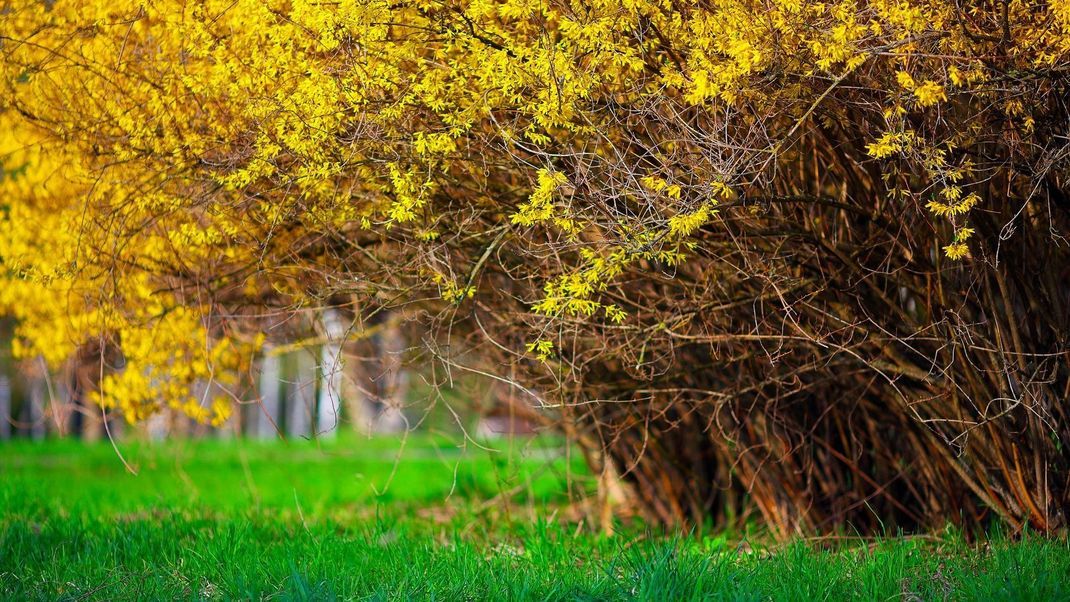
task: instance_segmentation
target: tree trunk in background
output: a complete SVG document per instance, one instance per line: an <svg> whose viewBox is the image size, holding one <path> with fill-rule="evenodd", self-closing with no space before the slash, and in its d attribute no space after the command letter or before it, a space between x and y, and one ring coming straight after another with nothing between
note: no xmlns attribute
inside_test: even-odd
<svg viewBox="0 0 1070 602"><path fill-rule="evenodd" d="M376 432L391 433L403 431L406 427L406 420L403 411L408 391L408 372L403 368L402 355L405 351L406 343L401 329L399 316L391 313L386 318L376 338L377 346L378 374L374 377L376 381L378 411L375 420L375 428Z"/></svg>
<svg viewBox="0 0 1070 602"><path fill-rule="evenodd" d="M344 378L342 383L347 419L357 431L363 434L400 432L407 426L403 410L408 390L408 374L403 367L402 355L406 347L405 338L400 327L400 316L389 312L381 312L364 324L365 335L346 343L344 353Z"/></svg>
<svg viewBox="0 0 1070 602"><path fill-rule="evenodd" d="M48 375L35 373L29 377L30 381L28 402L25 406L22 419L26 426L27 431L30 437L35 440L43 439L46 433L45 414L48 393L46 379Z"/></svg>
<svg viewBox="0 0 1070 602"><path fill-rule="evenodd" d="M0 363L0 369L6 372L0 375L0 440L5 440L11 437L11 414L12 406L11 401L12 397L11 382L9 377L6 373L7 363Z"/></svg>
<svg viewBox="0 0 1070 602"><path fill-rule="evenodd" d="M61 435L68 436L77 436L88 442L98 441L103 436L103 417L100 406L88 400L89 391L97 385L80 380L79 373L88 369L97 369L91 366L76 365L67 367L62 371L63 382L58 384L51 410L55 413L55 421ZM75 362L80 358L74 358L71 362Z"/></svg>
<svg viewBox="0 0 1070 602"><path fill-rule="evenodd" d="M287 412L286 431L292 437L301 437L306 438L311 435L313 418L315 409L317 374L315 357L310 350L302 349L290 354L288 360L289 373L286 382L286 400Z"/></svg>
<svg viewBox="0 0 1070 602"><path fill-rule="evenodd" d="M259 401L250 421L251 435L261 438L275 438L279 433L280 403L280 388L282 372L282 363L279 355L273 354L271 346L266 346L260 364L260 372L258 380Z"/></svg>
<svg viewBox="0 0 1070 602"><path fill-rule="evenodd" d="M334 437L337 433L337 428L340 416L343 368L343 360L340 342L345 334L345 329L337 310L329 309L323 313L322 320L325 342L320 351L320 364L319 368L320 382L316 426L318 436Z"/></svg>
<svg viewBox="0 0 1070 602"><path fill-rule="evenodd" d="M168 421L166 413L161 412L149 417L144 423L144 433L149 439L158 441L166 438L168 434Z"/></svg>
<svg viewBox="0 0 1070 602"><path fill-rule="evenodd" d="M12 435L14 419L13 394L13 386L14 366L11 347L12 337L10 320L0 318L0 440L7 439Z"/></svg>
<svg viewBox="0 0 1070 602"><path fill-rule="evenodd" d="M345 411L345 419L352 429L362 434L368 434L371 430L373 414L373 403L364 382L366 377L364 368L358 354L348 351L344 351L346 358L343 363L343 372L341 382L341 393Z"/></svg>

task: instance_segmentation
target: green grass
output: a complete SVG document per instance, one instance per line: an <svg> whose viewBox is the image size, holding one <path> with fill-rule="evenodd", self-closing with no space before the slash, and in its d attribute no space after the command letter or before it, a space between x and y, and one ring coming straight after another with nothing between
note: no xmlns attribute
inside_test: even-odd
<svg viewBox="0 0 1070 602"><path fill-rule="evenodd" d="M90 445L70 440L53 440L41 445L25 441L0 445L0 495L16 493L12 499L0 498L9 508L28 501L35 507L109 513L153 509L179 510L206 509L228 513L259 509L298 510L314 515L380 506L414 505L425 506L456 500L486 499L506 489L527 501L545 503L565 497L567 481L585 473L580 456L565 451L555 440L518 440L511 445L504 441L480 447L470 442L462 448L455 439L425 435L411 435L405 439L347 437L333 441L299 441L197 440L158 445L130 441L119 445L122 461L108 442ZM123 461L138 473L130 474Z"/></svg>
<svg viewBox="0 0 1070 602"><path fill-rule="evenodd" d="M998 535L982 546L969 546L956 534L829 545L799 542L780 549L722 536L655 535L639 525L625 526L617 537L604 537L560 518L568 514L567 478L578 476L572 486L582 489L588 482L577 458L570 461L556 442L507 446L493 453L436 437L412 437L402 452L394 439L348 439L331 444L203 441L158 446L128 443L120 448L139 475L128 474L109 446L57 441L0 445L0 595L13 600L215 599L654 600L889 600L1070 600L1070 548L1065 542L1029 537L1015 541Z"/></svg>

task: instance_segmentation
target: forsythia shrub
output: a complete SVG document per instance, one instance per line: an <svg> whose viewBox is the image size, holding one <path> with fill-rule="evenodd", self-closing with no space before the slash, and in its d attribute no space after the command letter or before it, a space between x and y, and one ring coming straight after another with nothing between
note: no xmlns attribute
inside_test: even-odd
<svg viewBox="0 0 1070 602"><path fill-rule="evenodd" d="M863 515L883 498L879 513L911 524L955 513L926 487L941 487L1011 520L1046 528L1063 524L1066 455L1054 400L1068 381L1065 336L1050 333L1066 320L1063 240L1067 195L1070 2L724 0L715 2L503 0L88 2L8 0L0 4L0 310L18 318L18 353L57 364L86 344L102 341L123 359L107 367L96 398L135 421L166 405L215 424L225 420L265 323L305 310L411 306L423 323L458 329L458 340L429 345L447 369L457 368L463 341L521 369L521 381L554 421L575 425L596 464L642 484L681 458L696 469L673 468L642 502L660 519L698 518L737 499L723 492L742 486L764 516L782 529L822 528ZM1014 234L1051 266L1052 296L1003 280L1015 263ZM825 431L826 408L845 393L876 402ZM874 424L886 419L908 449L941 448L929 459L897 451ZM1003 441L990 430L1003 409L1028 441ZM208 380L233 393L207 404L189 391ZM992 458L962 454L966 440L994 437ZM1013 329L1019 312L1047 313L1053 325ZM769 462L783 467L780 492L757 477ZM926 473L924 486L902 499L915 474ZM672 443L673 427L700 444ZM630 400L625 407L588 402Z"/></svg>

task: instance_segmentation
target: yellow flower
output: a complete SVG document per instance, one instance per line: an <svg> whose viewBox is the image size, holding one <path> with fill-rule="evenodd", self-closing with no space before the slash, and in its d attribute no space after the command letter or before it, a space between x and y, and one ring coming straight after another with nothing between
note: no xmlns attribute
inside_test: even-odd
<svg viewBox="0 0 1070 602"><path fill-rule="evenodd" d="M947 257L953 260L958 260L968 255L969 251L967 245L963 242L955 242L943 247L943 249Z"/></svg>
<svg viewBox="0 0 1070 602"><path fill-rule="evenodd" d="M553 353L554 345L553 341L540 339L534 342L529 343L525 346L528 353L533 353L539 360L544 361L548 360Z"/></svg>
<svg viewBox="0 0 1070 602"><path fill-rule="evenodd" d="M946 101L947 97L945 92L944 87L931 80L926 80L923 84L914 89L914 93L919 105L925 107L930 106L942 101Z"/></svg>

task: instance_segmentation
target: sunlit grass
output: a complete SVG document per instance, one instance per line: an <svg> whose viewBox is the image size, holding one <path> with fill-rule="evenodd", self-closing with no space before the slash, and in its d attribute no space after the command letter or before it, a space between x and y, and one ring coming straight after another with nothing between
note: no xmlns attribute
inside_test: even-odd
<svg viewBox="0 0 1070 602"><path fill-rule="evenodd" d="M569 484L586 473L582 459L554 439L507 439L481 444L458 438L412 435L404 439L345 437L338 440L294 441L203 440L156 444L129 441L119 445L119 454L106 442L90 445L60 440L39 444L20 442L0 446L0 492L7 508L37 509L44 508L99 512L127 512L145 509L191 509L233 512L261 509L302 511L311 515L340 510L398 504L427 506L474 499L483 500L510 490L514 499L543 504L566 498Z"/></svg>
<svg viewBox="0 0 1070 602"><path fill-rule="evenodd" d="M443 438L413 436L403 448L396 439L345 439L335 442L258 443L239 441L204 441L157 445L126 443L119 449L139 474L129 475L108 444L86 446L73 442L22 443L0 446L0 590L7 599L222 599L651 600L729 599L738 600L894 599L917 600L1070 600L1070 548L1062 541L996 536L983 545L967 545L958 534L884 540L799 542L781 548L754 537L655 533L638 524L623 525L619 535L607 538L569 519L568 477L579 490L587 483L579 459L567 460L560 442L494 444L495 452Z"/></svg>

